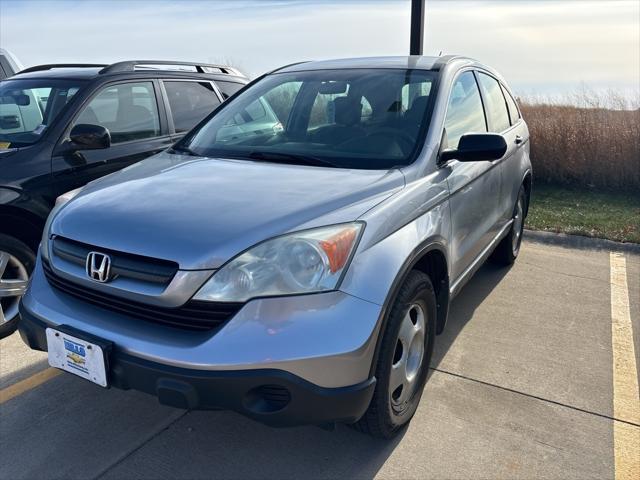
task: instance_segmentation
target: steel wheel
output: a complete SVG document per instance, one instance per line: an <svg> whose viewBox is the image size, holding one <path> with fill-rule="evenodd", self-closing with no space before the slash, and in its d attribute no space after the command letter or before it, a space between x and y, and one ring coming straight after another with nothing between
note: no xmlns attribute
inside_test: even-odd
<svg viewBox="0 0 640 480"><path fill-rule="evenodd" d="M402 321L395 347L390 374L389 389L389 396L392 408L397 412L402 412L415 392L423 362L425 350L425 339L426 331L425 310L419 302L410 305Z"/></svg>
<svg viewBox="0 0 640 480"><path fill-rule="evenodd" d="M515 257L519 250L521 242L523 230L524 214L524 199L522 195L520 195L516 206L516 211L513 220L512 251Z"/></svg>
<svg viewBox="0 0 640 480"><path fill-rule="evenodd" d="M27 287L29 275L26 267L14 256L4 251L0 251L0 327L17 317L18 313L18 306L20 298L24 293Z"/></svg>

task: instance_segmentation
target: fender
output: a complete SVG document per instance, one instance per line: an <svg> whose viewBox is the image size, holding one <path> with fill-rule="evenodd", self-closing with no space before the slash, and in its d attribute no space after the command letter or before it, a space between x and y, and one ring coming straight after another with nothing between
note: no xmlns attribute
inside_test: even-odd
<svg viewBox="0 0 640 480"><path fill-rule="evenodd" d="M402 265L393 281L392 286L383 304L378 323L379 325L375 351L370 370L370 376L374 375L381 344L388 319L388 313L392 305L396 298L400 288L409 274L423 257L433 251L437 251L444 256L446 264L446 270L445 279L443 279L440 286L434 285L438 292L436 297L438 308L436 323L436 335L440 334L444 329L448 317L449 305L449 291L448 258L447 251L443 243L438 239L431 238L425 241L416 247L410 254Z"/></svg>
<svg viewBox="0 0 640 480"><path fill-rule="evenodd" d="M9 187L0 187L0 232L15 236L31 246L34 250L39 243L42 230L50 210L49 205L42 199L38 199L25 194L23 191Z"/></svg>
<svg viewBox="0 0 640 480"><path fill-rule="evenodd" d="M4 206L6 206L28 212L39 219L43 224L46 219L52 207L44 198L33 197L25 192L24 190L9 186L0 186L0 212Z"/></svg>

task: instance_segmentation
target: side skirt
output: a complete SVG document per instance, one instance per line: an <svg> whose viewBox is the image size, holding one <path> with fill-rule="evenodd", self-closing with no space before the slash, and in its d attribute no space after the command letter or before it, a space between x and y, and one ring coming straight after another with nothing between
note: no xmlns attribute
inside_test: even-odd
<svg viewBox="0 0 640 480"><path fill-rule="evenodd" d="M502 228L497 235L478 256L451 285L450 290L450 299L453 299L460 291L464 285L482 265L486 259L487 259L498 244L508 233L514 219L510 219Z"/></svg>

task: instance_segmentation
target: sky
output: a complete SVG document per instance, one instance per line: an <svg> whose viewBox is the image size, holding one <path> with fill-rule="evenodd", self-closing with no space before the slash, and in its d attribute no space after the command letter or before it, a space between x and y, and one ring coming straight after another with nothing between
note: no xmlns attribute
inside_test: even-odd
<svg viewBox="0 0 640 480"><path fill-rule="evenodd" d="M192 0L175 1L153 0L0 0L0 47L10 50L26 66L44 63L69 62L107 63L127 59L162 59L232 63L253 77L271 69L296 61L359 56L402 55L408 53L410 10L410 0L339 1L335 0ZM462 54L473 57L498 69L518 94L550 96L587 88L597 91L613 89L634 95L640 88L640 0L426 0L425 55Z"/></svg>

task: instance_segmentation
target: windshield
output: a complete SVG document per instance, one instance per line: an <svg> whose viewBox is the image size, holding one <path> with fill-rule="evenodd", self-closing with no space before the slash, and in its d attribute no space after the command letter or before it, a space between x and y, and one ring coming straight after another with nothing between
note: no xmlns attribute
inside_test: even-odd
<svg viewBox="0 0 640 480"><path fill-rule="evenodd" d="M385 169L411 163L424 135L421 126L429 120L425 118L435 76L433 72L416 70L384 69L351 69L277 73L266 77L232 99L202 126L188 135L176 148L196 155L225 157L331 166L344 168Z"/></svg>
<svg viewBox="0 0 640 480"><path fill-rule="evenodd" d="M45 131L55 120L63 108L78 91L83 84L81 81L39 79L37 80L7 80L0 82L0 148L6 148L26 146L37 142Z"/></svg>

